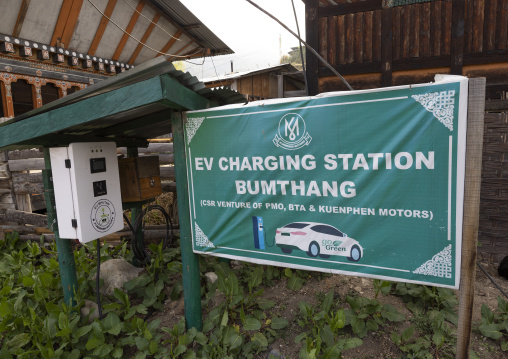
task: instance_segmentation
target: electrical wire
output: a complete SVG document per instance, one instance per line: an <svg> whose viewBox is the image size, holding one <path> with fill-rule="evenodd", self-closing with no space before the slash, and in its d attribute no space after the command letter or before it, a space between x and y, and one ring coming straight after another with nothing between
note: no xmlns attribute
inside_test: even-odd
<svg viewBox="0 0 508 359"><path fill-rule="evenodd" d="M328 68L338 77L340 78L342 82L346 85L349 90L353 90L350 84L346 81L344 77L337 72L324 58L320 56L316 50L315 50L299 36L296 34L283 23L274 16L250 0L245 0L249 3L265 14L270 17L278 23L283 27L295 37L301 41L306 47L309 50Z"/></svg>
<svg viewBox="0 0 508 359"><path fill-rule="evenodd" d="M192 56L200 52L205 52L205 49L198 47L197 46L197 51L188 55L182 56L174 54L166 53L157 50L147 45L147 44L142 42L133 36L121 27L115 22L110 18L103 13L91 0L88 0L89 3L105 18L123 32L138 43L154 52L155 52L162 55L181 58L187 58ZM191 40L189 43L195 42Z"/></svg>
<svg viewBox="0 0 508 359"><path fill-rule="evenodd" d="M182 40L172 35L165 30L159 25L148 18L131 5L127 0L122 0L137 13L150 22L156 26L169 36L174 39L178 41L182 41Z"/></svg>
<svg viewBox="0 0 508 359"><path fill-rule="evenodd" d="M203 58L203 62L200 64L194 63L186 59L182 61L184 61L191 64L198 66L202 66L204 64L206 57L205 55Z"/></svg>
<svg viewBox="0 0 508 359"><path fill-rule="evenodd" d="M100 260L101 262L100 255L100 239L96 239L97 245L97 260L96 281L96 298L98 307L99 319L100 320L102 320L102 308L100 298Z"/></svg>
<svg viewBox="0 0 508 359"><path fill-rule="evenodd" d="M217 70L216 68L212 57L209 58L211 59L215 72L216 76L220 83L223 88L224 86L218 75Z"/></svg>
<svg viewBox="0 0 508 359"><path fill-rule="evenodd" d="M508 296L503 290L496 282L492 276L483 268L477 260L477 264L478 266L482 271L491 281L508 300Z"/></svg>

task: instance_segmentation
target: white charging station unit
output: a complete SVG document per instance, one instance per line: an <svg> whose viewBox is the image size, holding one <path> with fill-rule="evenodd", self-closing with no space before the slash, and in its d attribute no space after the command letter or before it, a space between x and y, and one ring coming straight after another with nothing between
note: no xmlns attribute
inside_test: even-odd
<svg viewBox="0 0 508 359"><path fill-rule="evenodd" d="M81 243L85 243L122 229L124 225L116 145L114 142L91 142L87 143L72 143L67 147L50 148L50 154L59 234L61 238L78 239Z"/></svg>

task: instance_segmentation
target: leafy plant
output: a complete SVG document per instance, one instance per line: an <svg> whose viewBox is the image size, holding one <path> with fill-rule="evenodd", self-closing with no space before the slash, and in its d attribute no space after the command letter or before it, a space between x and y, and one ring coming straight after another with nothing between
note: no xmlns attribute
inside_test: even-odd
<svg viewBox="0 0 508 359"><path fill-rule="evenodd" d="M482 303L481 311L482 319L479 328L480 332L486 337L493 339L500 342L501 350L508 351L508 302L501 297L497 297L498 306L494 312L486 305Z"/></svg>

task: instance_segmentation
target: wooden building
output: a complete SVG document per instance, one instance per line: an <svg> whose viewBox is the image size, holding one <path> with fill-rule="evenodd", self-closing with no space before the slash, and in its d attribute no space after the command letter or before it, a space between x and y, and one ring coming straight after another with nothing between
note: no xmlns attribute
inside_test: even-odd
<svg viewBox="0 0 508 359"><path fill-rule="evenodd" d="M303 73L298 71L295 67L290 64L282 64L264 68L242 72L235 72L221 76L202 79L202 81L208 88L227 87L242 94L250 101L256 100L278 98L300 96L306 95Z"/></svg>
<svg viewBox="0 0 508 359"><path fill-rule="evenodd" d="M499 98L508 88L508 0L304 0L306 5L306 41L313 47L356 89L362 89L432 81L435 74L446 73L470 76L485 76L487 80L487 98ZM347 89L342 83L308 51L307 64L310 95L328 91Z"/></svg>
<svg viewBox="0 0 508 359"><path fill-rule="evenodd" d="M158 0L1 0L0 5L0 118L11 118L131 68L155 57L165 55L169 61L198 57L232 53L231 49L218 38L187 9L178 1Z"/></svg>
<svg viewBox="0 0 508 359"><path fill-rule="evenodd" d="M306 5L306 41L314 48L356 89L363 89L434 81L435 74L452 74L486 78L486 111L483 144L482 182L481 189L479 239L481 245L478 249L482 257L498 263L508 252L508 190L508 174L505 160L508 155L508 46L508 0L304 0ZM308 51L306 60L309 94L347 89L345 85Z"/></svg>

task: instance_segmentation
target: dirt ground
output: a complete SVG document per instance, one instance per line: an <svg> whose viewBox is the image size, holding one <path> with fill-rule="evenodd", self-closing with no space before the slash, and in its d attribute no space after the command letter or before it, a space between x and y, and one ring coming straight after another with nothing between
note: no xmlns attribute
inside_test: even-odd
<svg viewBox="0 0 508 359"><path fill-rule="evenodd" d="M344 298L349 294L357 294L370 298L374 298L375 294L372 280L363 278L340 275L333 275L319 278L313 277L307 281L301 290L295 292L286 288L286 280L282 279L271 287L266 287L263 297L274 301L278 304L271 311L288 320L290 324L276 341L270 344L270 350L264 353L258 354L257 358L267 358L269 352L273 349L277 350L287 359L298 359L301 344L295 344L294 338L303 331L296 321L299 311L298 303L303 300L311 304L317 304L317 293L326 293L332 288L338 298ZM397 358L404 354L392 341L390 335L394 328L399 332L411 324L409 320L405 322L398 323L392 328L389 326L375 332L369 332L363 340L363 344L359 347L343 352L343 357L351 359L384 358ZM473 322L478 324L481 320L481 305L486 303L493 311L497 306L497 297L503 295L478 268L476 278L474 307L473 316ZM483 337L474 326L472 336L472 348L481 359L498 359L507 358L508 354L501 351L499 343ZM153 316L162 320L161 326L172 327L184 314L184 306L183 299L176 301L168 300L165 304L163 312L159 312ZM380 293L377 299L384 303L389 303L395 306L406 318L410 319L413 315L406 307L401 298L393 295L384 296ZM508 281L497 274L497 266L491 263L483 262L483 266L505 292L508 292ZM203 308L203 316L205 319L209 308Z"/></svg>

